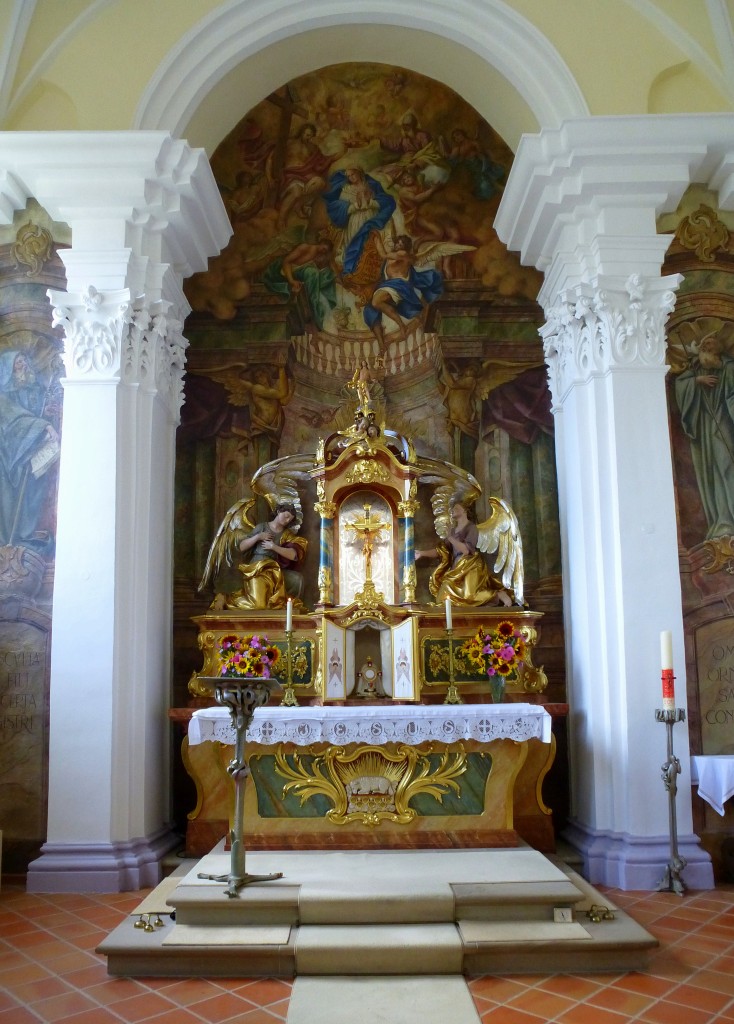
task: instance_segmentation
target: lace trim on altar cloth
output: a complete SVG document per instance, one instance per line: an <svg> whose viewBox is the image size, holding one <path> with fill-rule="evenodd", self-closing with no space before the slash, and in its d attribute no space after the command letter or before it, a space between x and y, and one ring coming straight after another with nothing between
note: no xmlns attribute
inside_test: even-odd
<svg viewBox="0 0 734 1024"><path fill-rule="evenodd" d="M502 705L420 706L375 707L365 708L342 707L296 708L272 707L256 709L246 738L248 742L269 745L289 743L301 746L325 742L333 744L364 743L369 744L402 743L414 746L430 741L449 743L470 739L485 743L498 739L511 739L519 742L535 738L550 743L552 719L545 708L519 703ZM190 745L212 740L233 746L236 737L227 708L216 707L194 711L188 733Z"/></svg>

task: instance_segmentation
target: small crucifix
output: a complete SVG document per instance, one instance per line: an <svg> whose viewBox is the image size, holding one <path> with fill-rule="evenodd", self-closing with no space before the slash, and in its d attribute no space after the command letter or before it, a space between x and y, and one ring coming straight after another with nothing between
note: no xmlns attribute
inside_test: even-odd
<svg viewBox="0 0 734 1024"><path fill-rule="evenodd" d="M389 525L379 518L372 518L370 504L364 504L364 515L360 518L356 518L351 522L346 524L346 530L352 530L357 536L361 535L363 540L364 572L365 587L363 593L366 595L374 593L374 586L372 582L372 555L374 542L381 530L386 529Z"/></svg>

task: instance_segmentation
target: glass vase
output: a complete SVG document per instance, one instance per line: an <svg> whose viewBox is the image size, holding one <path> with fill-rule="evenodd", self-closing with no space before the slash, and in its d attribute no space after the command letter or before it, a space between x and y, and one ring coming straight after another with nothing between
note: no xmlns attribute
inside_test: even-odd
<svg viewBox="0 0 734 1024"><path fill-rule="evenodd" d="M499 704L504 703L505 689L505 677L499 674L489 677L489 686L493 704Z"/></svg>

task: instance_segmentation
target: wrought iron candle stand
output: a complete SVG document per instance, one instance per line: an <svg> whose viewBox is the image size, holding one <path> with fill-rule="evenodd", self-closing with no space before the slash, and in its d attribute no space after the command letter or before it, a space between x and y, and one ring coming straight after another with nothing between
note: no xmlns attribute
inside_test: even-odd
<svg viewBox="0 0 734 1024"><path fill-rule="evenodd" d="M226 769L234 781L234 805L233 824L230 834L231 860L229 873L224 875L198 874L197 878L228 883L224 891L229 898L238 897L240 887L251 883L282 878L283 872L262 875L248 874L245 869L244 816L245 782L249 771L245 759L245 746L246 734L256 708L264 706L273 694L280 689L280 682L275 678L249 677L199 677L199 681L213 689L216 702L229 710L236 737L234 757Z"/></svg>
<svg viewBox="0 0 734 1024"><path fill-rule="evenodd" d="M293 629L286 629L285 633L286 639L286 677L283 698L281 702L281 706L292 707L298 707L298 701L293 686Z"/></svg>
<svg viewBox="0 0 734 1024"><path fill-rule="evenodd" d="M675 708L669 709L656 709L655 713L656 721L665 723L667 731L667 759L662 766L662 779L668 793L669 807L670 859L656 891L672 891L682 896L687 888L681 877L681 873L688 863L679 855L677 841L677 822L676 809L677 777L681 772L680 762L673 752L673 725L677 722L685 721L685 708Z"/></svg>
<svg viewBox="0 0 734 1024"><path fill-rule="evenodd" d="M455 669L453 643L452 639L453 633L453 628L446 626L445 631L447 637L449 660L449 685L444 703L454 705L463 703L455 682Z"/></svg>

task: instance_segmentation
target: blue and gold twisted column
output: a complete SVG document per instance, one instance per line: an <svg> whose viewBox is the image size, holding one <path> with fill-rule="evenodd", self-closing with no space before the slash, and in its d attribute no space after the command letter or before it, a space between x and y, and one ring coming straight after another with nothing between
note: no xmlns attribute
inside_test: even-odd
<svg viewBox="0 0 734 1024"><path fill-rule="evenodd" d="M333 567L332 553L333 549L333 523L337 505L331 501L321 500L314 503L314 509L320 517L319 560L318 578L319 596L319 604L324 606L333 604L333 581L332 577Z"/></svg>
<svg viewBox="0 0 734 1024"><path fill-rule="evenodd" d="M414 518L418 507L418 503L414 496L415 490L415 480L411 485L411 498L398 504L398 513L403 533L404 542L403 549L403 565L402 574L403 602L407 604L414 603L417 580L415 561L414 532Z"/></svg>

